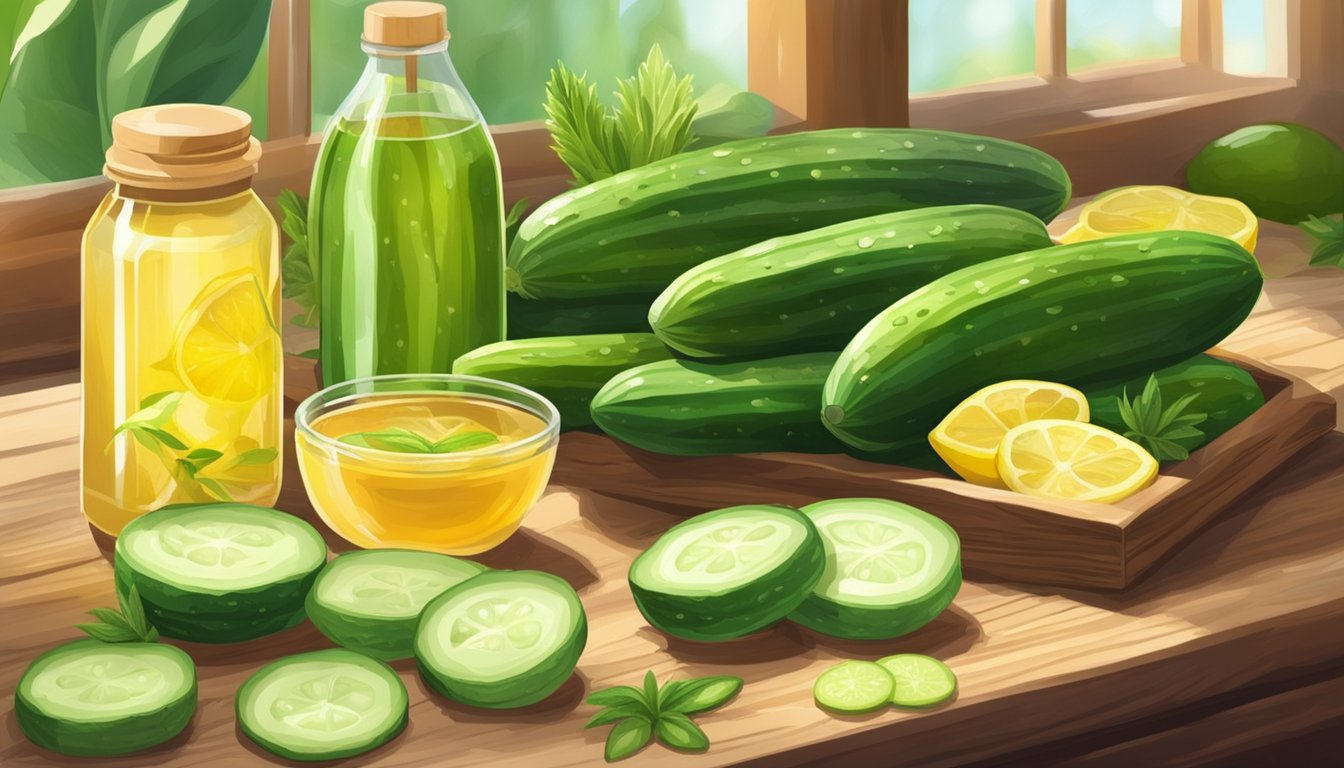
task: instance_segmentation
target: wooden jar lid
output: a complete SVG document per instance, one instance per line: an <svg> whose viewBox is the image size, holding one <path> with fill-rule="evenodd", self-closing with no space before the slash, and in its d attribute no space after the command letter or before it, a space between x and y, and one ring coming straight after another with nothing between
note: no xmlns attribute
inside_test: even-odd
<svg viewBox="0 0 1344 768"><path fill-rule="evenodd" d="M365 9L363 38L365 42L380 46L418 48L441 42L448 38L446 26L446 9L437 3L408 0L395 0L371 4Z"/></svg>
<svg viewBox="0 0 1344 768"><path fill-rule="evenodd" d="M259 143L251 135L251 118L246 112L228 107L194 104L168 104L141 108L117 114L112 121L113 144L106 152L105 175L117 183L145 189L197 189L221 186L248 180L255 174L261 151Z"/></svg>

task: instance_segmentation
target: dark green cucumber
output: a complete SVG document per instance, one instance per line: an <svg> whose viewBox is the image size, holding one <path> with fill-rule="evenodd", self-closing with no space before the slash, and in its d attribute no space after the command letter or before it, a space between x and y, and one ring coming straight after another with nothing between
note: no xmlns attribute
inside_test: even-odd
<svg viewBox="0 0 1344 768"><path fill-rule="evenodd" d="M162 643L106 643L86 638L57 647L38 656L18 680L14 701L15 719L26 737L42 748L66 755L103 757L127 754L158 745L178 735L188 724L197 707L197 673L191 658L178 648Z"/></svg>
<svg viewBox="0 0 1344 768"><path fill-rule="evenodd" d="M777 451L817 453L839 453L845 447L825 429L817 415L821 402L821 389L836 353L810 353L748 362L714 363L680 360L668 360L640 366L614 376L593 399L591 412L596 425L614 438L649 451L680 455L706 455Z"/></svg>
<svg viewBox="0 0 1344 768"><path fill-rule="evenodd" d="M589 407L594 395L615 375L629 368L671 358L671 353L654 335L645 333L547 337L494 343L477 349L458 358L453 367L453 373L481 376L505 381L529 388L551 401L560 412L563 430L592 425Z"/></svg>
<svg viewBox="0 0 1344 768"><path fill-rule="evenodd" d="M604 299L556 300L525 299L510 292L506 300L507 338L513 340L540 337L610 333L649 333L648 311L655 294L642 297L613 296Z"/></svg>
<svg viewBox="0 0 1344 768"><path fill-rule="evenodd" d="M203 643L228 643L252 639L277 632L301 622L305 616L305 597L326 559L327 550L319 533L303 519L273 509L235 503L171 505L146 514L129 523L116 542L114 572L119 592L136 586L150 621L164 636Z"/></svg>
<svg viewBox="0 0 1344 768"><path fill-rule="evenodd" d="M628 579L636 605L649 622L666 633L696 641L723 641L753 633L785 617L807 597L823 573L826 557L820 534L809 518L794 508L776 505L742 505L704 513L673 526L631 564Z"/></svg>
<svg viewBox="0 0 1344 768"><path fill-rule="evenodd" d="M1025 378L1067 382L1075 386L1132 378L1188 358L1220 342L1246 318L1259 295L1262 278L1253 256L1226 238L1194 232L1160 232L1070 244L992 260L954 272L907 295L871 320L840 355L824 387L822 415L826 426L847 443L867 451L894 451L926 439L928 433L958 402L980 388L1005 379Z"/></svg>
<svg viewBox="0 0 1344 768"><path fill-rule="evenodd" d="M1042 221L1029 214L999 205L944 206L884 214L772 239L701 264L680 275L651 305L650 322L659 338L678 351L696 357L753 357L843 348L859 329L893 301L940 276L971 264L1052 245Z"/></svg>
<svg viewBox="0 0 1344 768"><path fill-rule="evenodd" d="M1239 423L1264 404L1264 394L1254 379L1247 371L1233 363L1205 355L1198 356L1154 372L1164 404L1169 404L1189 394L1197 395L1185 412L1207 414L1207 419L1196 426L1204 435L1196 438L1176 438L1177 442L1190 452L1210 442ZM1090 421L1123 434L1128 428L1120 418L1118 398L1127 395L1131 400L1142 392L1148 379L1147 373L1120 384L1084 390L1089 403Z"/></svg>
<svg viewBox="0 0 1344 768"><path fill-rule="evenodd" d="M933 130L864 128L816 131L741 140L673 156L564 193L540 206L523 222L509 252L506 282L510 291L531 298L568 298L656 294L684 271L704 261L773 237L802 232L862 217L929 206L974 203L1006 205L1048 220L1065 207L1071 193L1067 172L1054 158L1027 146L993 138Z"/></svg>

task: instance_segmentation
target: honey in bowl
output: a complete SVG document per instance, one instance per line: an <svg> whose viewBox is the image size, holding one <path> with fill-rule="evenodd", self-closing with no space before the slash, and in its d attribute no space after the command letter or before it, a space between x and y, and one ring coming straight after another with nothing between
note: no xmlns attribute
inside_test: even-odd
<svg viewBox="0 0 1344 768"><path fill-rule="evenodd" d="M559 417L551 403L523 388L477 377L419 375L362 378L327 388L305 401L296 414L296 446L300 468L311 502L324 521L343 538L364 548L400 547L460 555L480 553L501 543L518 528L525 514L543 493L554 462Z"/></svg>

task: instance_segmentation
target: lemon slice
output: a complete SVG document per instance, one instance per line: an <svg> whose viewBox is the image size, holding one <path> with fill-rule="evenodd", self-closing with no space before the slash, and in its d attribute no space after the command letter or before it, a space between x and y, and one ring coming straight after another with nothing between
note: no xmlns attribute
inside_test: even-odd
<svg viewBox="0 0 1344 768"><path fill-rule="evenodd" d="M965 480L973 483L997 487L1006 487L997 470L996 459L1003 436L1013 427L1038 419L1061 419L1087 421L1090 415L1087 400L1079 390L1058 383L1030 380L1012 380L994 384L977 391L953 409L929 435L930 444L942 459Z"/></svg>
<svg viewBox="0 0 1344 768"><path fill-rule="evenodd" d="M1120 435L1097 425L1069 420L1046 419L1026 423L1013 428L1004 436L997 458L998 472L1010 489L1025 494L1064 499L1103 502L1118 501L1149 485L1157 474L1158 462L1139 445Z"/></svg>
<svg viewBox="0 0 1344 768"><path fill-rule="evenodd" d="M209 285L184 316L177 332L175 360L177 373L191 393L207 400L232 403L254 402L270 392L280 364L280 343L267 304L256 279L249 274L230 278L222 278Z"/></svg>
<svg viewBox="0 0 1344 768"><path fill-rule="evenodd" d="M1169 186L1131 186L1104 193L1082 207L1077 224L1060 237L1062 243L1078 242L1123 234L1176 230L1198 231L1223 236L1253 252L1258 238L1258 220L1246 205L1236 199L1199 195Z"/></svg>

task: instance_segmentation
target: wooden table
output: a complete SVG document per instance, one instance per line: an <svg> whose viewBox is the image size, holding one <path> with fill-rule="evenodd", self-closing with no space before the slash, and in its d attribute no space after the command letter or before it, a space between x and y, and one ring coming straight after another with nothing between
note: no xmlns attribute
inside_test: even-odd
<svg viewBox="0 0 1344 768"><path fill-rule="evenodd" d="M888 642L839 642L787 625L723 646L671 640L647 626L634 608L624 578L630 559L676 519L668 513L597 496L579 487L552 487L517 536L483 559L489 565L546 569L577 586L591 621L591 635L576 676L546 702L517 712L481 712L429 696L410 663L396 665L411 694L411 725L394 743L341 765L414 766L516 765L531 768L601 764L603 731L580 728L594 709L582 703L586 690L638 680L648 668L667 676L732 673L748 681L736 703L698 719L714 744L705 756L684 756L653 745L628 765L961 765L971 763L1102 765L1204 764L1289 742L1336 745L1344 716L1344 436L1337 431L1311 447L1279 475L1126 594L1108 594L967 582L947 613L911 636ZM221 766L261 764L270 759L239 735L233 721L232 696L243 679L263 663L282 654L328 645L310 625L234 647L184 644L200 666L200 710L185 735L145 755L101 761L61 759L24 741L12 713L12 691L24 667L41 651L78 635L73 626L89 608L114 602L109 557L89 533L78 507L78 386L69 373L0 388L0 687L0 765ZM1289 228L1267 225L1260 254L1270 280L1254 315L1225 346L1290 371L1340 399L1344 391L1344 271L1305 268L1307 243ZM961 679L956 703L925 714L885 712L856 718L832 718L813 706L810 689L815 675L839 658L872 658L899 651L923 652L946 660ZM311 516L291 460L281 508Z"/></svg>

